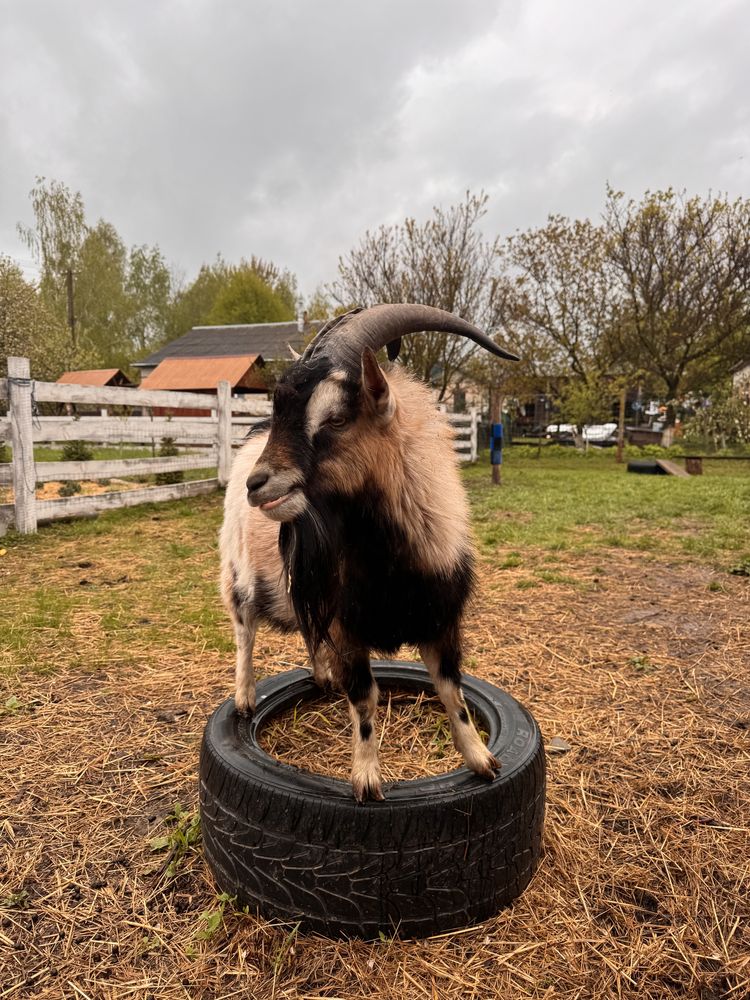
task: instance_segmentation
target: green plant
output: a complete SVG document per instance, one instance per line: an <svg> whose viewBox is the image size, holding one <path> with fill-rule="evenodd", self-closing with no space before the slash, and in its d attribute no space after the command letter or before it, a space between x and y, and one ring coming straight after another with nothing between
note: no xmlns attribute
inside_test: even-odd
<svg viewBox="0 0 750 1000"><path fill-rule="evenodd" d="M0 443L0 464L6 464L10 463L12 459L11 452L9 446L4 443Z"/></svg>
<svg viewBox="0 0 750 1000"><path fill-rule="evenodd" d="M197 931L194 936L196 940L209 940L223 925L225 909L227 904L233 905L236 900L236 896L230 895L224 892L217 896L217 906L205 910L199 915L199 920L203 922L203 926Z"/></svg>
<svg viewBox="0 0 750 1000"><path fill-rule="evenodd" d="M59 493L59 497L69 497L81 493L82 489L80 482L75 480L70 480L65 482L60 486Z"/></svg>
<svg viewBox="0 0 750 1000"><path fill-rule="evenodd" d="M64 444L62 450L62 461L91 461L94 456L93 451L87 443L79 440L71 440Z"/></svg>
<svg viewBox="0 0 750 1000"><path fill-rule="evenodd" d="M162 437L157 453L158 457L173 457L179 455L179 450L173 437ZM179 470L177 471L156 473L155 480L158 485L169 485L178 483L183 481L184 477L183 471Z"/></svg>
<svg viewBox="0 0 750 1000"><path fill-rule="evenodd" d="M152 853L168 850L168 856L161 869L168 878L174 877L187 854L197 845L200 839L200 816L197 811L186 812L178 802L171 813L165 818L165 823L172 827L167 834L153 838L149 841Z"/></svg>

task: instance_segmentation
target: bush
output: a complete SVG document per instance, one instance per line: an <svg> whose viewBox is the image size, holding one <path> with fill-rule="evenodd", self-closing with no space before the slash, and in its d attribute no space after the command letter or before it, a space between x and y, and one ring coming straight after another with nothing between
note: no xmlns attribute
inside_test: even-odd
<svg viewBox="0 0 750 1000"><path fill-rule="evenodd" d="M156 474L155 479L157 485L169 485L178 483L184 481L184 474L182 470L170 472L161 472ZM160 457L172 457L179 455L179 450L175 443L174 439L170 437L163 437L156 454Z"/></svg>
<svg viewBox="0 0 750 1000"><path fill-rule="evenodd" d="M87 443L79 440L72 440L64 444L62 451L62 459L65 461L91 461L94 457L93 451Z"/></svg>
<svg viewBox="0 0 750 1000"><path fill-rule="evenodd" d="M6 464L10 463L12 459L10 447L3 443L0 443L0 464Z"/></svg>
<svg viewBox="0 0 750 1000"><path fill-rule="evenodd" d="M59 490L59 497L69 497L81 493L82 489L80 482L73 480L63 482Z"/></svg>

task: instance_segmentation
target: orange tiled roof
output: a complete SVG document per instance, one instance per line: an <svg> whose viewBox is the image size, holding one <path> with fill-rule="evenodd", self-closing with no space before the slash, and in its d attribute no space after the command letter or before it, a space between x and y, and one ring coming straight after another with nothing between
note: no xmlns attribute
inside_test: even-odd
<svg viewBox="0 0 750 1000"><path fill-rule="evenodd" d="M110 369L70 371L63 373L57 380L57 384L71 384L91 386L106 386L115 377L120 376L123 380L127 381L123 373L118 368Z"/></svg>
<svg viewBox="0 0 750 1000"><path fill-rule="evenodd" d="M216 390L219 381L227 380L233 388L243 388L265 390L266 386L256 367L256 362L261 361L260 355L243 355L239 356L188 358L166 358L140 383L140 388L194 391Z"/></svg>

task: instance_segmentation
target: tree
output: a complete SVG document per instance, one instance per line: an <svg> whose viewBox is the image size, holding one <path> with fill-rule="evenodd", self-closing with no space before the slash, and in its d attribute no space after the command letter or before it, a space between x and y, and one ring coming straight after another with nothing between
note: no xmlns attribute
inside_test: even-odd
<svg viewBox="0 0 750 1000"><path fill-rule="evenodd" d="M587 220L572 220L559 216L550 216L546 226L520 233L508 239L502 250L507 270L500 297L503 325L512 343L525 345L527 355L532 344L537 366L541 359L548 373L552 370L559 374L570 372L585 384L597 383L614 362L612 333L619 321L618 299L613 293L604 231Z"/></svg>
<svg viewBox="0 0 750 1000"><path fill-rule="evenodd" d="M47 183L44 177L39 176L30 194L35 220L35 227L17 226L19 235L41 265L41 292L47 306L56 314L65 315L74 348L76 344L76 322L74 300L74 288L81 249L86 233L83 201L80 192L72 192L64 183L53 180Z"/></svg>
<svg viewBox="0 0 750 1000"><path fill-rule="evenodd" d="M656 379L659 388L671 402L690 390L706 388L724 378L733 362L750 348L750 200L729 201L719 196L689 198L672 190L647 192L641 202L625 201L623 194L608 188L605 218L608 257L623 305L623 318L616 331L621 353L632 358Z"/></svg>
<svg viewBox="0 0 750 1000"><path fill-rule="evenodd" d="M130 251L125 284L125 292L129 303L127 323L129 340L135 352L144 353L151 348L164 336L170 311L172 295L172 279L167 265L159 248L142 245L133 247Z"/></svg>
<svg viewBox="0 0 750 1000"><path fill-rule="evenodd" d="M60 182L38 178L31 195L35 221L33 227L18 226L19 232L39 262L41 270L40 297L48 312L67 324L71 343L71 362L77 366L100 367L125 367L138 354L150 348L164 337L171 299L171 277L158 247L135 246L129 252L113 225L101 219L93 227L86 223L83 199Z"/></svg>
<svg viewBox="0 0 750 1000"><path fill-rule="evenodd" d="M369 306L383 302L409 302L431 305L454 313L488 331L495 330L499 317L497 294L498 282L498 241L486 242L478 227L486 211L488 195L467 193L463 202L446 209L435 207L431 219L420 225L411 217L400 224L380 227L376 232L366 232L359 245L338 260L339 277L328 290L335 302L344 308L353 304ZM401 354L404 364L425 381L435 384L441 400L448 386L477 349L464 339L447 333L430 332L403 339Z"/></svg>
<svg viewBox="0 0 750 1000"><path fill-rule="evenodd" d="M291 321L295 316L295 310L284 297L274 290L253 268L249 263L233 269L225 284L221 287L211 308L207 322L212 325L272 322Z"/></svg>
<svg viewBox="0 0 750 1000"><path fill-rule="evenodd" d="M44 380L55 380L68 366L70 359L70 343L64 324L60 323L44 306L36 289L24 280L20 267L8 257L0 255L0 376L6 376L6 360L8 356L30 357L32 377Z"/></svg>
<svg viewBox="0 0 750 1000"><path fill-rule="evenodd" d="M239 265L230 265L219 255L212 264L202 266L193 282L176 292L166 318L164 339L168 341L179 337L195 326L236 322L252 322L275 321L280 315L282 320L294 318L296 311L296 280L290 272L254 256L249 261L241 260ZM255 278L260 279L264 287L260 290ZM229 291L229 285L233 283L233 290Z"/></svg>

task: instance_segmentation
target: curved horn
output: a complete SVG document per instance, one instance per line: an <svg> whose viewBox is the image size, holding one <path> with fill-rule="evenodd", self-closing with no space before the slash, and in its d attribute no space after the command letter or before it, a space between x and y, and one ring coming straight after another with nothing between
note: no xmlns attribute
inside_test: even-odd
<svg viewBox="0 0 750 1000"><path fill-rule="evenodd" d="M376 351L387 345L390 361L397 357L402 335L431 330L453 333L466 337L498 357L518 361L517 355L501 347L475 326L449 312L428 306L407 304L383 304L366 309L356 309L336 319L325 326L307 348L303 356L308 361L323 354L339 356L344 360L358 365L363 349L367 346Z"/></svg>

